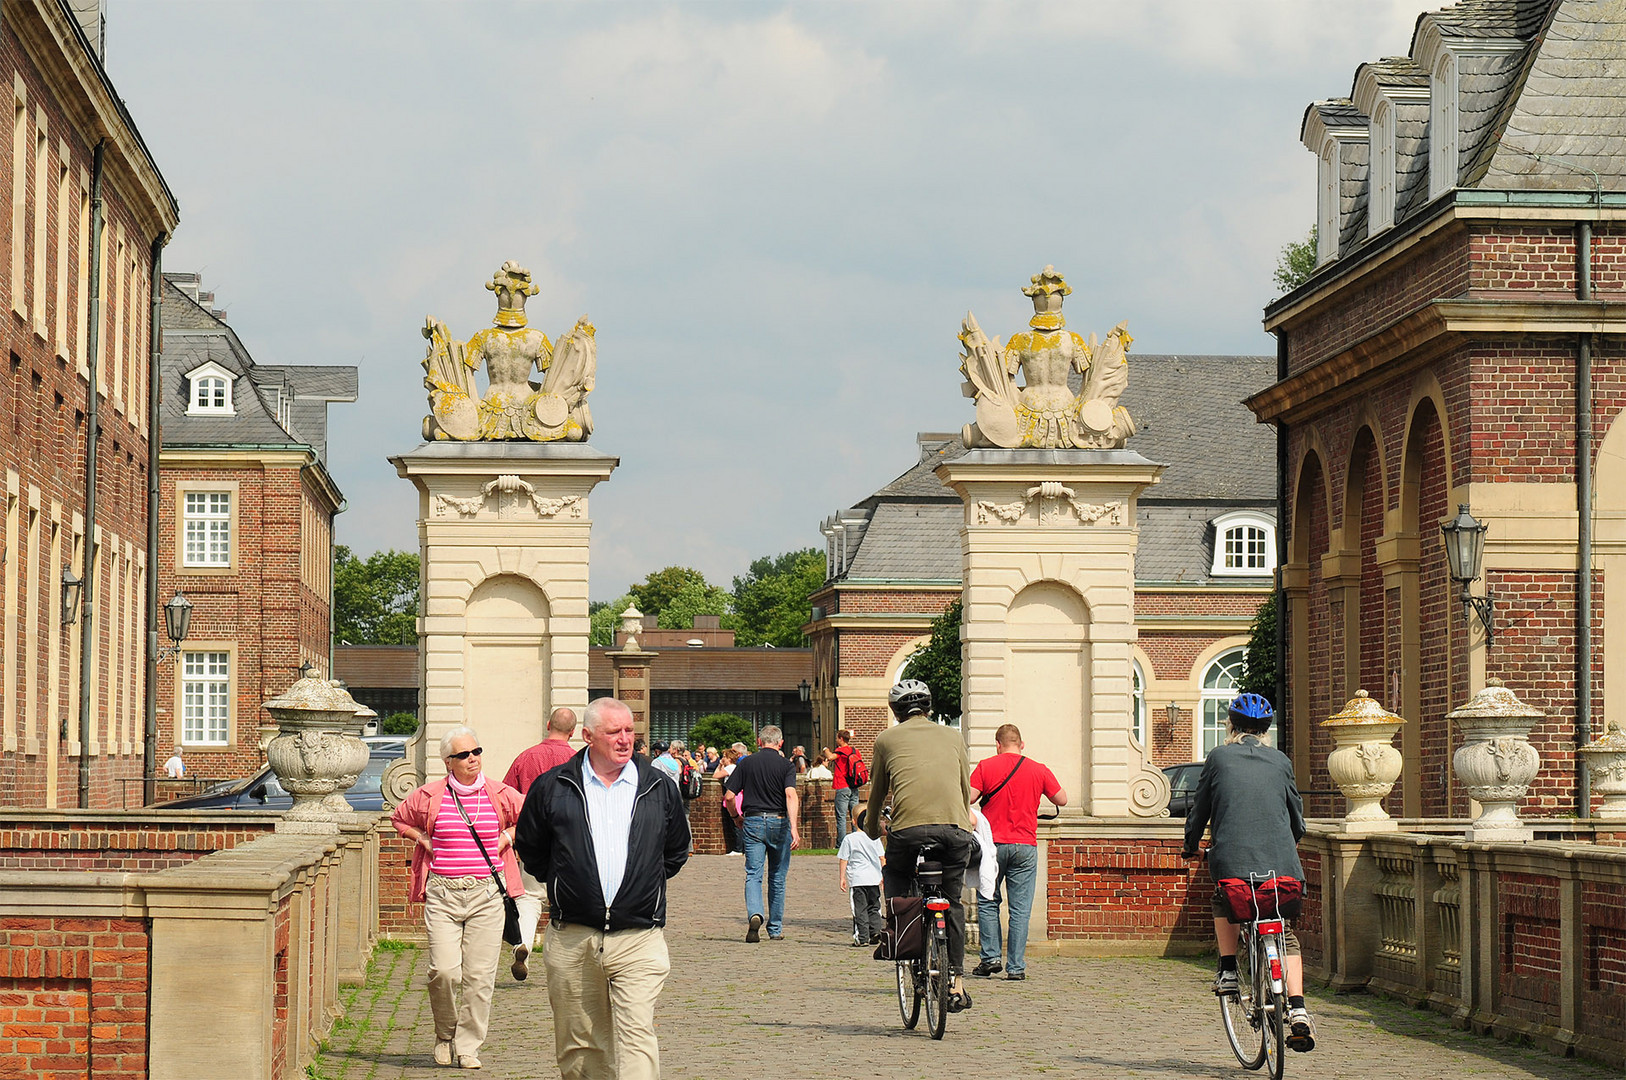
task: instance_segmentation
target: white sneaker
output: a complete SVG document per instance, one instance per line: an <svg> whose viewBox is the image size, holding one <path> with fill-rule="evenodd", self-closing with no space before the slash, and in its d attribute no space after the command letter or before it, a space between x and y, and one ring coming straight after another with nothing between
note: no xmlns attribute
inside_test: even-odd
<svg viewBox="0 0 1626 1080"><path fill-rule="evenodd" d="M1220 996L1235 995L1239 994L1239 983L1238 974L1236 968L1216 973L1213 985L1213 993Z"/></svg>
<svg viewBox="0 0 1626 1080"><path fill-rule="evenodd" d="M437 1040L434 1049L434 1060L437 1065L444 1066L449 1066L453 1064L453 1042L449 1040Z"/></svg>
<svg viewBox="0 0 1626 1080"><path fill-rule="evenodd" d="M469 1070L477 1070L483 1067L481 1062L474 1054L459 1056L458 1063L459 1068Z"/></svg>
<svg viewBox="0 0 1626 1080"><path fill-rule="evenodd" d="M1289 1029L1286 1043L1289 1048L1297 1052L1307 1052L1313 1049L1315 1044L1314 1036L1315 1028L1313 1020L1305 1007L1291 1008L1286 1018Z"/></svg>

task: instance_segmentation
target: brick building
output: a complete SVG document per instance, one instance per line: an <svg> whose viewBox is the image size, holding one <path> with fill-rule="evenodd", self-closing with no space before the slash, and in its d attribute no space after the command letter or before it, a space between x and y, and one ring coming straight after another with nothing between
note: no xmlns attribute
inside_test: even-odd
<svg viewBox="0 0 1626 1080"><path fill-rule="evenodd" d="M1130 384L1122 399L1138 427L1129 447L1169 468L1138 500L1139 545L1136 556L1136 729L1157 763L1165 765L1200 759L1223 735L1224 704L1235 692L1252 618L1271 591L1275 562L1275 438L1253 421L1240 399L1270 383L1276 360L1258 356L1130 355ZM837 727L850 727L865 751L889 720L885 696L913 654L929 640L931 622L961 595L963 506L933 472L942 462L965 451L958 435L922 433L917 464L875 494L824 521L829 580L813 597L808 633L814 653L814 739L828 742Z"/></svg>
<svg viewBox="0 0 1626 1080"><path fill-rule="evenodd" d="M326 466L327 407L356 399L357 370L347 366L275 366L256 363L194 274L165 274L163 285L162 404L160 598L183 592L194 606L190 632L173 663L160 667L157 696L160 752L179 744L193 774L221 778L245 775L259 766L271 721L260 705L288 688L305 662L331 672L332 529L343 499Z"/></svg>
<svg viewBox="0 0 1626 1080"><path fill-rule="evenodd" d="M94 807L119 805L119 781L143 774L149 449L152 278L162 244L178 223L178 206L101 64L101 17L96 3L8 2L0 21L0 81L12 89L10 147L0 168L11 210L0 218L0 307L8 354L0 379L0 470L4 477L0 582L0 806L74 806L79 799L81 754L87 756L85 800ZM95 510L87 574L87 462L96 457ZM64 571L87 581L79 608L64 611ZM88 742L81 739L80 670L89 664ZM95 365L97 432L95 456L88 449L91 366Z"/></svg>
<svg viewBox="0 0 1626 1080"><path fill-rule="evenodd" d="M1324 789L1329 742L1317 724L1361 687L1408 720L1400 739L1406 768L1388 809L1404 816L1463 815L1470 809L1449 768L1454 742L1444 715L1495 676L1548 715L1531 735L1543 764L1524 809L1539 815L1586 814L1573 747L1608 718L1626 714L1626 641L1626 423L1626 365L1621 335L1626 328L1626 117L1626 32L1620 5L1553 0L1476 0L1420 15L1408 54L1357 67L1349 96L1311 103L1300 136L1319 162L1318 267L1311 279L1267 308L1265 326L1279 338L1280 381L1248 402L1260 419L1279 425L1285 448L1289 700L1294 756L1301 782ZM1444 558L1440 526L1463 503L1488 527L1483 574L1472 588L1494 597L1493 641L1466 620Z"/></svg>

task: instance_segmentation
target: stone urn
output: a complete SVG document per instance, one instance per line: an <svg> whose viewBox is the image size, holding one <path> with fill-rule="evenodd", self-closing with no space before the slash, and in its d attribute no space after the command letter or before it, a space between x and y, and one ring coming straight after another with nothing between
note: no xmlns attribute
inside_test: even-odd
<svg viewBox="0 0 1626 1080"><path fill-rule="evenodd" d="M351 809L344 796L369 761L369 748L359 737L363 721L356 715L360 707L340 683L309 676L296 681L285 693L263 705L276 721L278 733L267 746L268 761L279 782L293 796L294 804L284 817L287 822L330 822L350 816Z"/></svg>
<svg viewBox="0 0 1626 1080"><path fill-rule="evenodd" d="M1468 829L1467 838L1478 841L1527 841L1533 838L1533 829L1523 824L1517 814L1517 805L1540 769L1540 757L1528 739L1528 732L1545 713L1519 700L1500 679L1492 678L1469 702L1446 716L1462 730L1464 743L1453 755L1453 770L1470 798L1481 804L1481 811Z"/></svg>
<svg viewBox="0 0 1626 1080"><path fill-rule="evenodd" d="M1592 791L1601 797L1601 804L1595 813L1598 819L1614 821L1626 821L1626 730L1611 725L1600 738L1578 749L1579 753L1586 755Z"/></svg>
<svg viewBox="0 0 1626 1080"><path fill-rule="evenodd" d="M1383 808L1382 801L1391 791L1402 770L1402 755L1392 744L1392 739L1405 723L1403 718L1386 710L1363 689L1338 712L1321 723L1336 744L1327 761L1329 774L1348 801L1343 827L1345 832L1397 831L1398 825Z"/></svg>

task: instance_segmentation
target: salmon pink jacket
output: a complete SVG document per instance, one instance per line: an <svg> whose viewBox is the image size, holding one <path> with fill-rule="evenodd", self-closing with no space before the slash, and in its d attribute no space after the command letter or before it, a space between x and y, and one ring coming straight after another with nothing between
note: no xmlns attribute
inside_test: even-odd
<svg viewBox="0 0 1626 1080"><path fill-rule="evenodd" d="M391 822L398 833L406 837L410 831L432 834L447 790L447 780L443 777L416 788L391 814ZM482 776L488 797L496 809L502 831L514 828L524 801L520 793L500 781L487 776ZM505 889L510 897L519 897L525 892L512 844L503 848L500 857L494 852L486 852L502 869ZM410 901L420 904L425 899L430 857L421 846L414 843L412 847Z"/></svg>

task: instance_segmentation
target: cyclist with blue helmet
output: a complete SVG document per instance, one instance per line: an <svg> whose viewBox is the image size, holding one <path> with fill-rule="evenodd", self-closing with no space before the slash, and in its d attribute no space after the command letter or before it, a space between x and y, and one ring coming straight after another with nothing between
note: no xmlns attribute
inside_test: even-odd
<svg viewBox="0 0 1626 1080"><path fill-rule="evenodd" d="M1273 875L1305 881L1296 846L1307 830L1290 760L1263 740L1275 716L1269 701L1257 694L1245 693L1233 699L1228 709L1229 734L1225 742L1207 755L1185 822L1183 855L1195 859L1205 829L1212 829L1208 863L1214 881ZM1302 959L1298 941L1289 921L1286 930L1285 982L1289 1000L1287 1045L1300 1053L1314 1047L1314 1026L1304 1002ZM1222 891L1216 890L1212 906L1220 966L1212 988L1218 995L1238 992L1237 958L1240 931L1230 918L1230 906Z"/></svg>

